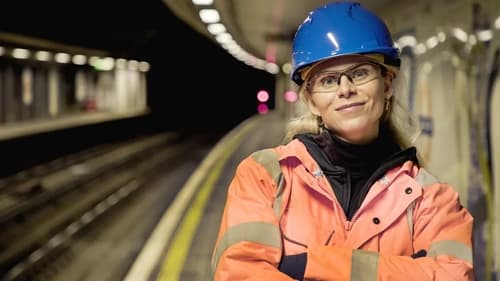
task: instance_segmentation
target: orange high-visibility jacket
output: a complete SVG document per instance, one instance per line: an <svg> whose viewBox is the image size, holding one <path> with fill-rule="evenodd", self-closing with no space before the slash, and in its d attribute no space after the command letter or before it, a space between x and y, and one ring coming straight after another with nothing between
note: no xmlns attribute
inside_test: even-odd
<svg viewBox="0 0 500 281"><path fill-rule="evenodd" d="M279 271L278 266L282 256L307 252L307 259L304 280L364 281L369 280L386 281L390 280L451 281L474 280L473 269L472 233L473 217L460 203L457 192L448 184L439 182L427 172L411 161L391 170L372 185L362 204L352 219L348 221L328 181L317 164L300 141L294 140L288 144L255 152L239 164L228 190L227 199L212 259L212 267L215 281L256 280L292 280L289 276ZM423 249L428 253L425 257L411 258L412 254Z"/></svg>

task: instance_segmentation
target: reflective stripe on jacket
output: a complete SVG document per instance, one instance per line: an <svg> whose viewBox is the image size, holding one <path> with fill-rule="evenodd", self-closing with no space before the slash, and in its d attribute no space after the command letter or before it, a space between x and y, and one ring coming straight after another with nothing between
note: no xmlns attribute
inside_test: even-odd
<svg viewBox="0 0 500 281"><path fill-rule="evenodd" d="M293 280L277 269L282 256L307 252L307 262L304 280L337 280L341 281L390 280L426 280L451 281L474 280L472 265L472 231L473 217L460 204L457 192L449 185L437 182L433 177L410 161L389 171L386 175L372 185L363 203L352 219L348 221L329 184L317 164L300 141L294 140L290 144L256 152L242 161L238 166L228 190L227 199L212 260L215 281L238 280ZM412 253L424 249L428 255L418 258L411 258Z"/></svg>

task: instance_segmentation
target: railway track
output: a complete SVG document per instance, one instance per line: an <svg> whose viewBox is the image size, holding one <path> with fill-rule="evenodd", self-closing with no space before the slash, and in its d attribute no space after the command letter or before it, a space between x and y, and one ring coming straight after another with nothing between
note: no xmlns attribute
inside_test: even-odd
<svg viewBox="0 0 500 281"><path fill-rule="evenodd" d="M90 226L95 219L117 206L123 200L141 188L155 173L156 169L165 165L175 163L197 145L197 141L170 134L160 134L123 143L100 146L47 164L2 180L0 187L0 281L25 280L42 280L34 278L51 260L65 255L64 251L73 236Z"/></svg>

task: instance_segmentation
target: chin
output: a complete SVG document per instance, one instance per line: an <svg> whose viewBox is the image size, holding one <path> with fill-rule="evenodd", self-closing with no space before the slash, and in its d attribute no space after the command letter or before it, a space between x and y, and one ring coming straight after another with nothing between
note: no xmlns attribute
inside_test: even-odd
<svg viewBox="0 0 500 281"><path fill-rule="evenodd" d="M374 133L374 126L377 127L379 126L375 124L368 124L364 123L362 124L350 124L347 126L343 126L337 130L344 139L349 140L353 142L359 142L356 140L363 140L363 142L367 142L376 138L376 133Z"/></svg>

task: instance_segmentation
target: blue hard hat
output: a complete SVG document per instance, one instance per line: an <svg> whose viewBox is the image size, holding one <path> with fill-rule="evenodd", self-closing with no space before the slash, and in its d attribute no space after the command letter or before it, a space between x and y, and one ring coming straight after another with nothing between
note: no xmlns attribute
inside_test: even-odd
<svg viewBox="0 0 500 281"><path fill-rule="evenodd" d="M295 34L292 49L292 68L291 77L294 82L300 85L304 82L300 74L304 68L322 60L346 55L359 54L382 54L384 58L383 64L399 67L400 62L399 51L394 45L390 32L382 19L356 2L342 1L344 2L334 2L321 6L310 12L308 16L298 28Z"/></svg>

